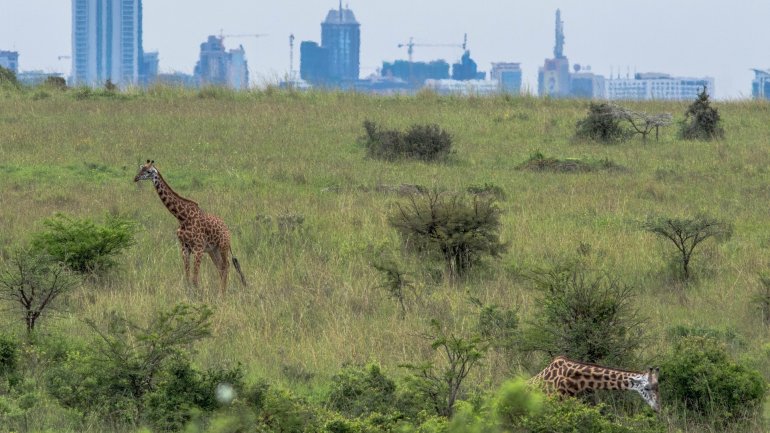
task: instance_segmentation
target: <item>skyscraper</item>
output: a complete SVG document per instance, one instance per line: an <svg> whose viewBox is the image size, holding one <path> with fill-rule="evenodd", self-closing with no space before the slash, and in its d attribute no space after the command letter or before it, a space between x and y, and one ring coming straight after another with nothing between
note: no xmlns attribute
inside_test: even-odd
<svg viewBox="0 0 770 433"><path fill-rule="evenodd" d="M339 81L358 80L360 71L360 25L357 21L352 11L348 8L343 9L341 1L338 10L331 9L322 25L321 47L328 50L329 76L332 81Z"/></svg>
<svg viewBox="0 0 770 433"><path fill-rule="evenodd" d="M226 51L222 38L210 34L206 42L202 43L199 60L196 64L194 74L199 86L225 86L239 90L248 88L248 65L245 56L245 52L242 46L237 49Z"/></svg>
<svg viewBox="0 0 770 433"><path fill-rule="evenodd" d="M557 8L555 19L555 35L554 58L545 60L544 66L539 68L538 73L538 92L540 96L563 97L570 95L570 81L569 62L563 51L564 45L564 24L561 19L560 10Z"/></svg>
<svg viewBox="0 0 770 433"><path fill-rule="evenodd" d="M72 0L72 80L75 85L101 86L108 80L119 86L141 85L144 56L142 45L142 0Z"/></svg>

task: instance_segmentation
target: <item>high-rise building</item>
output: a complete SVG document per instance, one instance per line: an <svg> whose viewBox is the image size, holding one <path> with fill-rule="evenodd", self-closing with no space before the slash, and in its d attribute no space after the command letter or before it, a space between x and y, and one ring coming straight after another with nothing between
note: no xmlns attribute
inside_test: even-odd
<svg viewBox="0 0 770 433"><path fill-rule="evenodd" d="M755 78L752 82L752 96L756 99L770 99L770 70L764 70L754 69Z"/></svg>
<svg viewBox="0 0 770 433"><path fill-rule="evenodd" d="M114 84L122 86L140 85L144 60L142 44L142 0L72 0L72 76L73 84L80 85L101 86L109 80Z"/></svg>
<svg viewBox="0 0 770 433"><path fill-rule="evenodd" d="M486 74L483 72L478 72L476 63L470 56L470 51L465 50L461 58L460 62L452 64L452 79L461 81L468 80L483 80Z"/></svg>
<svg viewBox="0 0 770 433"><path fill-rule="evenodd" d="M329 64L329 76L334 81L351 81L358 80L360 71L360 26L350 8L343 8L340 0L339 9L329 11L325 20L321 25L321 47L328 50Z"/></svg>
<svg viewBox="0 0 770 433"><path fill-rule="evenodd" d="M393 62L384 62L381 71L381 76L396 78L408 83L417 83L421 84L428 79L440 80L449 78L450 65L445 60L436 60L428 62L410 62L403 60L397 60Z"/></svg>
<svg viewBox="0 0 770 433"><path fill-rule="evenodd" d="M15 51L6 51L0 50L0 67L2 67L11 70L14 74L18 74L18 60L19 54Z"/></svg>
<svg viewBox="0 0 770 433"><path fill-rule="evenodd" d="M224 46L222 37L210 35L206 41L200 45L201 50L199 60L195 67L194 74L197 81L198 85L203 86L211 85L218 86L225 86L240 90L248 87L248 67L243 47L227 51Z"/></svg>
<svg viewBox="0 0 770 433"><path fill-rule="evenodd" d="M350 8L343 8L340 0L339 8L330 10L326 18L321 24L321 44L311 41L303 41L300 46L300 77L314 85L329 86L349 86L359 79L360 67L360 26Z"/></svg>
<svg viewBox="0 0 770 433"><path fill-rule="evenodd" d="M564 42L564 37L563 22L561 19L560 10L557 8L555 20L555 35L554 58L545 60L544 66L539 68L538 73L538 93L540 96L563 97L570 95L570 81L569 62L563 52Z"/></svg>
<svg viewBox="0 0 770 433"><path fill-rule="evenodd" d="M499 89L503 92L513 94L519 94L521 90L522 78L522 71L519 63L513 63L502 62L498 63L492 63L492 68L490 72L491 79L498 81Z"/></svg>
<svg viewBox="0 0 770 433"><path fill-rule="evenodd" d="M710 77L697 78L683 77L673 77L669 74L659 73L636 73L633 78L618 78L605 80L607 99L612 100L694 100L705 87L710 94L714 95L714 79Z"/></svg>

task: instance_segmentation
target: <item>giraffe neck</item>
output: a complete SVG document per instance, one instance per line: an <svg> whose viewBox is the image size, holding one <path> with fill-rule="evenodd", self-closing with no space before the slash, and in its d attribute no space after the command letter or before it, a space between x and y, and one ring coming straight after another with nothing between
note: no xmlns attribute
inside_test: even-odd
<svg viewBox="0 0 770 433"><path fill-rule="evenodd" d="M201 211L197 203L191 200L182 197L173 190L157 171L152 178L153 184L161 200L168 210L178 219L180 223L184 223L197 214Z"/></svg>

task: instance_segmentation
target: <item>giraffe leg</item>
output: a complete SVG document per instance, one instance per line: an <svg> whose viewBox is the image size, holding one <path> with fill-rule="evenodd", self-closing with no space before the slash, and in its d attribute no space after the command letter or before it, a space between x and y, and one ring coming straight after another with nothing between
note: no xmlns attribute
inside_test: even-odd
<svg viewBox="0 0 770 433"><path fill-rule="evenodd" d="M199 274L203 251L199 250L192 251L194 255L193 272L193 286L197 288L199 285Z"/></svg>
<svg viewBox="0 0 770 433"><path fill-rule="evenodd" d="M190 264L190 252L183 244L181 247L181 251L184 265L185 281L185 282L188 286L190 282L189 278Z"/></svg>

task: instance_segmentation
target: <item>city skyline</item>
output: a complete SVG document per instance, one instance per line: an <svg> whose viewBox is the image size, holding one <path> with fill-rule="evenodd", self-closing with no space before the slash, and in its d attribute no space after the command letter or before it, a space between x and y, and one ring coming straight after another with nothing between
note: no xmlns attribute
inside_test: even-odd
<svg viewBox="0 0 770 433"><path fill-rule="evenodd" d="M408 2L403 0L385 2L343 2L352 9L361 25L361 79L369 75L387 61L407 58L406 49L397 47L413 36L416 44L458 44L468 32L468 47L480 70L489 72L492 62L521 62L524 89L534 93L537 88L537 68L554 53L553 15L557 7L561 9L565 35L564 52L571 64L591 65L593 72L607 76L633 76L634 72L660 72L680 76L707 76L715 78L717 98L741 98L751 96L752 68L770 69L770 49L763 43L770 32L763 23L770 15L770 2L747 0L735 5L724 3L703 6L702 2L686 0L673 4L660 0L646 2L643 9L629 2L584 1L579 4L546 0L537 3L491 0L472 8L459 1ZM179 71L191 74L198 57L200 41L213 34L268 34L261 38L224 39L228 50L244 45L252 79L257 84L276 82L285 77L289 66L289 34L295 34L294 71L299 69L299 41L317 40L321 23L329 11L338 7L338 1L288 0L274 3L239 0L219 0L214 8L205 1L193 0L182 3L169 0L144 0L144 47L146 51L159 51L161 72ZM70 72L69 60L57 57L71 55L71 0L49 3L43 0L12 1L0 0L8 24L0 28L0 50L18 50L20 69ZM450 63L458 62L462 53L461 49L415 46L414 61L445 60Z"/></svg>

